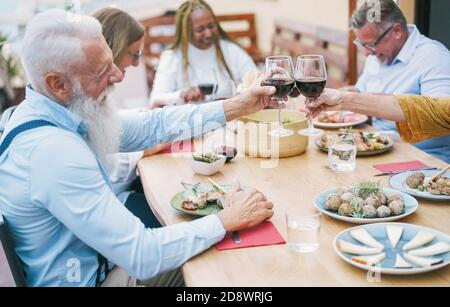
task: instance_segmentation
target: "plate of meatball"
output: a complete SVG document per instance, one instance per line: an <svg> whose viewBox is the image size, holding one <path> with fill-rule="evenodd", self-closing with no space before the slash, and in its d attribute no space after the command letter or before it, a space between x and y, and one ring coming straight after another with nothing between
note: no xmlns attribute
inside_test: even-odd
<svg viewBox="0 0 450 307"><path fill-rule="evenodd" d="M409 171L398 174L390 178L389 182L392 187L396 189L417 197L429 200L438 201L450 202L450 171L448 171L435 178L432 177L436 174L436 170L425 170L423 171Z"/></svg>
<svg viewBox="0 0 450 307"><path fill-rule="evenodd" d="M356 224L361 224L383 222L387 222L401 219L415 212L418 207L418 203L416 199L405 193L392 189L383 187L377 182L366 181L354 186L343 186L326 190L314 198L314 206L324 214L337 219Z"/></svg>

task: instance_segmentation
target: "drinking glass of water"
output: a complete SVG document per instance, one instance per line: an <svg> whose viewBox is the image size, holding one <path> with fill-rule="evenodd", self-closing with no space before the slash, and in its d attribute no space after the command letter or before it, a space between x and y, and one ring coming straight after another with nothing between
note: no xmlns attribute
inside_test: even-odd
<svg viewBox="0 0 450 307"><path fill-rule="evenodd" d="M337 137L331 140L331 145L328 150L329 166L331 170L338 172L350 172L355 170L356 166L356 157L357 149L355 144L352 139L341 139Z"/></svg>
<svg viewBox="0 0 450 307"><path fill-rule="evenodd" d="M288 210L286 213L287 237L287 245L290 250L301 253L307 253L312 252L318 249L320 245L319 241L320 227L320 221L321 213L316 211L309 214L303 213L299 210Z"/></svg>

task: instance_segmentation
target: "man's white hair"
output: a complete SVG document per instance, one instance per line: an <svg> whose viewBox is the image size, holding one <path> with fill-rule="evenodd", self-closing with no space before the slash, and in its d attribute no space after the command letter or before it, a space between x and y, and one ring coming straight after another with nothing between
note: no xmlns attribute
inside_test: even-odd
<svg viewBox="0 0 450 307"><path fill-rule="evenodd" d="M28 24L23 41L22 62L30 83L36 89L44 90L44 76L50 72L56 72L71 75L74 69L85 56L82 47L82 41L89 39L102 38L102 28L97 19L86 15L78 15L59 9L51 9L36 15Z"/></svg>

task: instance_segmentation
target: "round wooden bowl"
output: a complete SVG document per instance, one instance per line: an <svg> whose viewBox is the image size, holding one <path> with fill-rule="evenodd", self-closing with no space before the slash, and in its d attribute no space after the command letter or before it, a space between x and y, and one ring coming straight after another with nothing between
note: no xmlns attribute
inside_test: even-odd
<svg viewBox="0 0 450 307"><path fill-rule="evenodd" d="M278 110L263 110L250 116L240 118L238 122L238 148L243 150L246 155L251 157L268 158L282 158L295 156L304 153L308 146L308 138L298 134L299 130L307 128L308 124L305 114L297 111L283 110L281 117L283 122L287 118L293 121L284 125L285 128L294 132L291 136L279 138L269 135L269 132L278 127Z"/></svg>

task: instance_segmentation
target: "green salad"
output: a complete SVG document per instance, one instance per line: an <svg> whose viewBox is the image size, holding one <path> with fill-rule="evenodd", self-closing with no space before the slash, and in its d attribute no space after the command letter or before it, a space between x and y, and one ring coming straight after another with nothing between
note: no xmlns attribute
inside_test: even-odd
<svg viewBox="0 0 450 307"><path fill-rule="evenodd" d="M193 159L196 161L207 163L212 163L218 161L220 158L221 157L214 153L206 153L204 154L199 154L193 155Z"/></svg>

